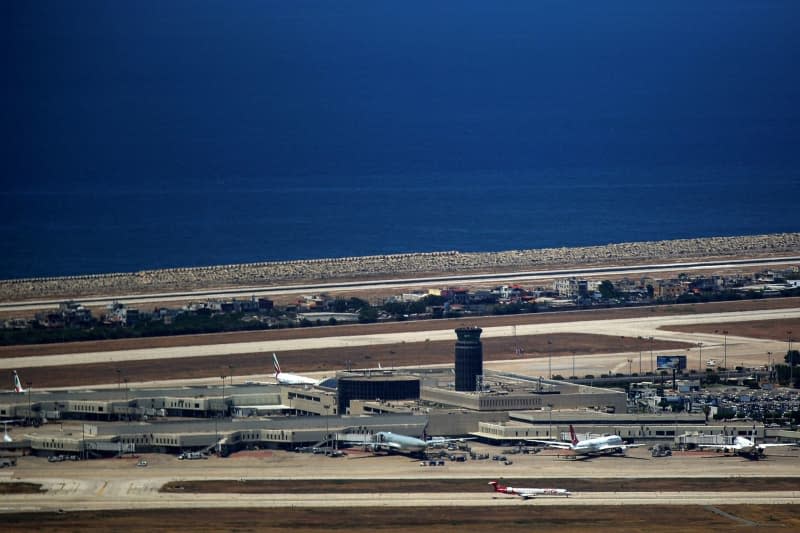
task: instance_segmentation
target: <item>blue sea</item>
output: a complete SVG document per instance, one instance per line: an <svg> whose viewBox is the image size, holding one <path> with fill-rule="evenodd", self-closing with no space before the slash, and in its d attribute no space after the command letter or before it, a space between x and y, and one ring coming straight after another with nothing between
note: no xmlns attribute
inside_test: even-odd
<svg viewBox="0 0 800 533"><path fill-rule="evenodd" d="M800 165L800 4L790 0L628 1L442 1L170 1L112 2L8 2L0 19L4 82L0 87L0 169L0 275L2 279L276 260L447 250L482 251L605 244L615 242L799 231Z"/></svg>

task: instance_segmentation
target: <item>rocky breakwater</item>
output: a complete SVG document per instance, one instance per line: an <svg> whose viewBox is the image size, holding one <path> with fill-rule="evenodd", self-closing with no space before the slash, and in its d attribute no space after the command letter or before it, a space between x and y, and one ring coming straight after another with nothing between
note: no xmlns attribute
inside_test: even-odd
<svg viewBox="0 0 800 533"><path fill-rule="evenodd" d="M327 281L384 276L484 271L608 264L641 261L691 259L710 257L749 257L780 254L800 254L800 232L751 236L724 237L621 243L600 246L519 250L479 253L442 252L397 254L294 261L284 261L154 270L135 272L60 277L0 280L0 301L10 302L46 298L80 299L88 297L243 286L261 286L309 281Z"/></svg>

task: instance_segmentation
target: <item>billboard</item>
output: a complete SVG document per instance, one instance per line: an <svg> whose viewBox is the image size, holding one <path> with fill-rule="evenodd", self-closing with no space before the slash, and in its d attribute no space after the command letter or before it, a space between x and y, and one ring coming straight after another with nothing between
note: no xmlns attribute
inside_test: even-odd
<svg viewBox="0 0 800 533"><path fill-rule="evenodd" d="M657 369L662 370L670 369L683 370L687 368L687 359L685 355L659 355L657 358Z"/></svg>

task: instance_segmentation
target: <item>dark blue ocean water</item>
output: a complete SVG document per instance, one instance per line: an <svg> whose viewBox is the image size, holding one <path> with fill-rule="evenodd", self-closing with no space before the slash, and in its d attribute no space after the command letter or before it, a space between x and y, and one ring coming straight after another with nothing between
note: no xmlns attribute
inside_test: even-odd
<svg viewBox="0 0 800 533"><path fill-rule="evenodd" d="M0 86L2 186L0 190L0 278L103 272L270 260L443 250L479 251L601 244L613 242L798 231L797 200L800 196L800 16L800 4L788 0L646 1L371 2L363 1L234 2L193 1L92 2L10 2L0 18L4 81Z"/></svg>

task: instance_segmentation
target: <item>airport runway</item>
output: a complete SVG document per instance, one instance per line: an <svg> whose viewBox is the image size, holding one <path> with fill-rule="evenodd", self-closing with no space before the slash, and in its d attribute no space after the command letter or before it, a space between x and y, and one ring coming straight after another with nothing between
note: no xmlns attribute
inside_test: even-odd
<svg viewBox="0 0 800 533"><path fill-rule="evenodd" d="M176 508L238 508L253 507L266 508L325 507L486 507L528 505L610 506L641 505L727 505L750 504L800 504L800 491L717 492L616 492L576 493L569 497L543 497L526 500L509 496L499 497L487 492L430 493L373 493L351 494L322 493L292 494L187 494L129 493L123 496L88 498L79 494L71 496L36 495L4 496L0 508L0 513L137 509Z"/></svg>
<svg viewBox="0 0 800 533"><path fill-rule="evenodd" d="M703 358L716 358L720 363L725 349L731 367L738 363L765 365L767 352L780 353L786 342L727 336L727 346L723 346L723 335L695 334L667 331L670 326L745 321L800 318L800 309L783 309L623 319L576 321L484 328L482 338L567 333L582 333L645 338L683 342L696 347L699 342L703 343ZM456 341L452 328L417 332L392 333L222 344L76 353L0 359L0 369L55 366L107 362L136 361L175 358L279 352L289 350L295 350L422 342L429 341ZM638 371L640 355L644 371L649 371L652 363L649 352L575 356L582 375L587 373L600 374L611 371L627 373L630 358L634 369ZM509 361L509 365L525 364L525 371L532 375L547 375L548 363L546 359L540 358L535 360ZM571 375L572 361L570 357L553 358L553 374ZM689 368L705 368L697 350L687 350ZM506 369L502 362L486 363L489 369Z"/></svg>
<svg viewBox="0 0 800 533"><path fill-rule="evenodd" d="M766 460L754 461L712 453L704 455L651 458L645 448L630 450L628 458L605 457L584 461L563 460L549 454L514 455L510 467L491 460L448 463L443 467L420 467L418 461L401 456L374 457L355 453L352 457L332 459L323 456L279 451L267 452L261 457L212 458L198 461L179 461L170 455L146 454L150 467L136 467L136 458L95 460L84 462L48 463L44 458L22 457L15 468L0 471L0 481L24 481L41 483L48 492L36 495L4 495L0 503L0 512L30 511L220 507L477 506L543 505L607 505L698 504L708 505L800 503L800 470L797 466L799 451L793 449L769 456ZM540 486L552 486L548 478L560 478L561 488L572 489L562 480L572 478L658 478L683 479L717 477L782 477L798 475L798 491L770 490L768 482L762 491L720 492L710 491L576 492L570 497L541 497L526 501L516 497L494 494L485 484L488 480L501 479L513 486L515 478L541 478ZM294 479L317 480L342 479L409 479L419 481L421 491L397 493L373 492L354 493L304 492L265 494L214 493L210 494L158 493L164 483L175 480L207 480L229 480L234 487L240 480L271 479L281 482ZM428 479L476 479L474 492L425 492L424 481ZM476 451L499 453L502 448L476 444Z"/></svg>
<svg viewBox="0 0 800 533"><path fill-rule="evenodd" d="M222 299L239 297L288 295L322 291L326 292L391 290L410 287L542 281L568 277L586 277L652 274L662 272L682 272L711 270L718 271L735 268L793 264L800 261L800 256L786 256L782 257L714 260L684 262L626 265L611 265L595 267L577 267L549 270L470 274L457 274L422 277L392 278L379 280L341 281L330 283L309 283L274 286L258 286L144 294L134 294L92 297L79 299L84 306L99 306L114 302L129 304L180 302L203 299ZM0 311L27 311L57 308L63 299L11 302L0 302Z"/></svg>

